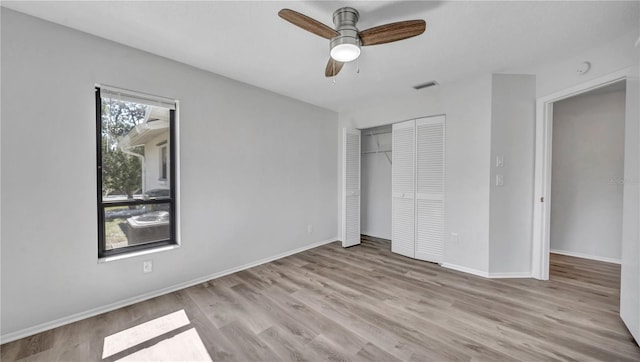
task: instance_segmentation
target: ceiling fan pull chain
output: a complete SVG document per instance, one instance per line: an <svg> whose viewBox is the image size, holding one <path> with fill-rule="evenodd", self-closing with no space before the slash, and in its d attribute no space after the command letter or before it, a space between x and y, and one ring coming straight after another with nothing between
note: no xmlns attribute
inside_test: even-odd
<svg viewBox="0 0 640 362"><path fill-rule="evenodd" d="M336 74L335 69L336 63L334 60L332 63L333 71L332 83L335 87L336 81Z"/></svg>
<svg viewBox="0 0 640 362"><path fill-rule="evenodd" d="M356 68L357 66L356 73L358 74L360 73L359 62L359 58L357 58L356 63Z"/></svg>

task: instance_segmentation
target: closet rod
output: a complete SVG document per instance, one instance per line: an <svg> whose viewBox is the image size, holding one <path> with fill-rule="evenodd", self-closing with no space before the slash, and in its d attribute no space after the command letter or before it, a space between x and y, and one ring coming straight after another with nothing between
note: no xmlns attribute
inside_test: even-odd
<svg viewBox="0 0 640 362"><path fill-rule="evenodd" d="M392 150L377 150L375 151L368 151L362 152L362 154L366 154L379 153L385 153L392 152Z"/></svg>

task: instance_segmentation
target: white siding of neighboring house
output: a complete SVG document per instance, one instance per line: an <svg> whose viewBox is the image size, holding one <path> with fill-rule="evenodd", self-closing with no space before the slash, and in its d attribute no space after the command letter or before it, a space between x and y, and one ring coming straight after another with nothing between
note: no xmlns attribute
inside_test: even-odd
<svg viewBox="0 0 640 362"><path fill-rule="evenodd" d="M168 189L170 186L169 180L160 180L161 172L161 162L160 149L165 146L167 146L167 152L170 152L169 145L169 133L167 129L167 132L160 135L145 144L145 187L145 191L156 189ZM170 170L171 165L169 160L168 163L168 170ZM163 145L157 146L160 143L166 141Z"/></svg>

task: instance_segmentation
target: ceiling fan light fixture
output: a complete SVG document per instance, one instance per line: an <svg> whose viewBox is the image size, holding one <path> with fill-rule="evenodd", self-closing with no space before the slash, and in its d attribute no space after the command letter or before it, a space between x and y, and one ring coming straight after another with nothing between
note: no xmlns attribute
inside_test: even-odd
<svg viewBox="0 0 640 362"><path fill-rule="evenodd" d="M361 52L360 47L355 44L344 43L340 44L334 46L331 50L330 54L333 59L337 61L345 63L345 62L349 62L353 61L358 58Z"/></svg>
<svg viewBox="0 0 640 362"><path fill-rule="evenodd" d="M348 7L344 7L335 11L333 17L333 21L336 26L336 30L339 35L331 39L330 44L330 56L336 61L344 63L356 60L360 55L360 39L356 25L359 18L359 13L355 9Z"/></svg>
<svg viewBox="0 0 640 362"><path fill-rule="evenodd" d="M330 44L330 55L334 60L345 63L356 60L360 55L361 51L359 38L356 31L342 30L342 34L331 39Z"/></svg>

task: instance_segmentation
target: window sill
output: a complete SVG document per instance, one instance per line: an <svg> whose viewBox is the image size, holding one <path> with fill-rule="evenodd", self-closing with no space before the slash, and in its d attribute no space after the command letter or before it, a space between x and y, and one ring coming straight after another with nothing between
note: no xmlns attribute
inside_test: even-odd
<svg viewBox="0 0 640 362"><path fill-rule="evenodd" d="M180 244L174 244L172 245L168 245L146 250L135 251L127 253L121 254L100 258L98 258L98 264L111 262L113 261L125 259L154 253L166 251L174 249L180 248Z"/></svg>

